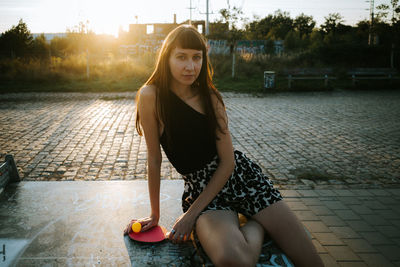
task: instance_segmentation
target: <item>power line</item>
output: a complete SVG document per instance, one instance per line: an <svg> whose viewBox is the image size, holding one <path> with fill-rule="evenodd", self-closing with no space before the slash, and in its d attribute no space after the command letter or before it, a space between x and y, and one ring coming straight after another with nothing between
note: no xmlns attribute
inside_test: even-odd
<svg viewBox="0 0 400 267"><path fill-rule="evenodd" d="M192 7L192 0L190 0L190 7L188 8L190 11L190 17L189 24L191 24L192 20L192 10L196 8Z"/></svg>
<svg viewBox="0 0 400 267"><path fill-rule="evenodd" d="M373 40L373 32L374 16L374 0L369 0L370 4L370 26L369 33L368 44L371 45L372 45L373 41L372 38Z"/></svg>

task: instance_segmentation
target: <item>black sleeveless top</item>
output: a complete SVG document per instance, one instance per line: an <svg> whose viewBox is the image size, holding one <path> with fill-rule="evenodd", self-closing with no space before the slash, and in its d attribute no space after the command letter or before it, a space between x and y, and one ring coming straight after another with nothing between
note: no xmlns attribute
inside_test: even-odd
<svg viewBox="0 0 400 267"><path fill-rule="evenodd" d="M187 104L171 91L172 110L170 118L170 125L165 125L171 128L171 145L169 145L166 131L163 132L160 138L160 142L166 155L171 163L180 174L189 174L204 167L208 163L217 155L216 140L210 134L206 115L200 113Z"/></svg>

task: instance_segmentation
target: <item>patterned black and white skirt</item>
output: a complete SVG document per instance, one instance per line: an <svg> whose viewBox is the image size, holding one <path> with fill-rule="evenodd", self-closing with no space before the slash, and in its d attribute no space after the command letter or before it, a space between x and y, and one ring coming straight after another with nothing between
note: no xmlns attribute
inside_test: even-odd
<svg viewBox="0 0 400 267"><path fill-rule="evenodd" d="M247 217L251 217L268 206L282 199L280 192L274 188L272 183L257 164L252 161L242 152L234 150L235 160L235 167L232 174L223 188L211 202L203 211L214 210L231 210L242 214ZM219 160L217 156L210 162L204 168L192 173L183 176L185 185L184 192L182 196L182 208L185 213L205 188L218 166Z"/></svg>

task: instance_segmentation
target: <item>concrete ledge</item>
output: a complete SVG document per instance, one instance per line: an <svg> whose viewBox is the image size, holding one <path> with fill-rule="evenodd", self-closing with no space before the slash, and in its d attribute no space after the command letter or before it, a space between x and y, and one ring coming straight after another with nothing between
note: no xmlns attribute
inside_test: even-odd
<svg viewBox="0 0 400 267"><path fill-rule="evenodd" d="M129 246L129 240L123 236L122 231L130 219L147 216L150 208L146 180L137 181L61 182L24 182L9 185L0 195L0 265L10 266L16 263L18 266L51 264L80 266L91 265L105 265L130 266L132 250ZM336 190L282 190L282 194L293 211L300 219L310 234L318 252L327 266L345 265L350 261L357 265L399 265L400 257L392 252L400 250L400 210L400 197L398 189L374 190L376 189L351 190L352 197L349 190ZM161 213L160 223L169 230L181 212L181 195L183 188L183 180L161 180ZM6 248L2 254L3 244Z"/></svg>

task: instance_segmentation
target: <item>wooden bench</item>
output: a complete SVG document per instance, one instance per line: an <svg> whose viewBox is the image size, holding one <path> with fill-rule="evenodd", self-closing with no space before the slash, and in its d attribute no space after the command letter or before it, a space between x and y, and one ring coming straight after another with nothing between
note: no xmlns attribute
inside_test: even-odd
<svg viewBox="0 0 400 267"><path fill-rule="evenodd" d="M333 72L334 71L330 68L300 68L296 69L285 70L283 75L287 75L288 83L288 88L292 88L292 82L295 80L324 80L324 86L327 87L328 85L329 80L337 79L338 78L332 76Z"/></svg>
<svg viewBox="0 0 400 267"><path fill-rule="evenodd" d="M399 79L399 77L395 77L398 73L396 69L390 68L355 68L348 71L347 74L351 76L353 86L357 84L357 80L386 80Z"/></svg>
<svg viewBox="0 0 400 267"><path fill-rule="evenodd" d="M12 155L6 155L5 160L4 162L0 164L0 190L1 190L9 183L15 182L19 182L20 178L14 159Z"/></svg>

